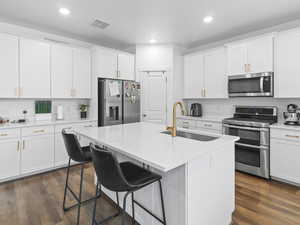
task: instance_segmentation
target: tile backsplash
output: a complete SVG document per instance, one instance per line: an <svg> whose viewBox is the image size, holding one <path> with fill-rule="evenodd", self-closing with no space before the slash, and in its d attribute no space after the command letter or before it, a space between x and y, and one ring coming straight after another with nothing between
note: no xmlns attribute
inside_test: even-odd
<svg viewBox="0 0 300 225"><path fill-rule="evenodd" d="M288 99L283 99L271 98L263 97L257 98L251 97L253 98L240 98L218 99L185 99L184 101L190 110L190 103L198 103L202 104L203 116L224 116L224 118L233 116L234 110L234 105L255 106L274 106L278 107L278 112L279 120L283 120L283 113L286 109L287 105L292 103L298 105L300 108L300 98Z"/></svg>
<svg viewBox="0 0 300 225"><path fill-rule="evenodd" d="M22 119L23 117L22 110L27 110L28 114L27 112L26 118L30 121L36 120L35 119L35 113L34 104L35 100L31 99L15 99L17 100L9 99L0 99L0 116L3 117L10 119L11 121L13 120ZM89 104L89 100L70 99L64 99L62 100L52 100L52 119L56 119L56 109L58 105L63 105L64 109L64 119L67 120L76 120L80 118L79 105L80 104Z"/></svg>

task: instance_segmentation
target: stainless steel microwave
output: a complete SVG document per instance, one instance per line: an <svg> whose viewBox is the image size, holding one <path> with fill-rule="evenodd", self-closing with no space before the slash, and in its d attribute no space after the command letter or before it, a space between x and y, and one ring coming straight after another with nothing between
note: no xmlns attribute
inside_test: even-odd
<svg viewBox="0 0 300 225"><path fill-rule="evenodd" d="M273 72L267 72L265 73L250 74L242 75L229 76L228 79L228 91L229 97L264 97L262 96L268 97L272 97L273 95Z"/></svg>

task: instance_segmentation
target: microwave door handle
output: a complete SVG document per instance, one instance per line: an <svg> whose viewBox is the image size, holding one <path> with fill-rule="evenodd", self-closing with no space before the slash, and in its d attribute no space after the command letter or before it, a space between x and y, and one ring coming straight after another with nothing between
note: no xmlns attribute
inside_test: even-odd
<svg viewBox="0 0 300 225"><path fill-rule="evenodd" d="M264 77L261 77L260 80L260 90L262 94L264 91Z"/></svg>

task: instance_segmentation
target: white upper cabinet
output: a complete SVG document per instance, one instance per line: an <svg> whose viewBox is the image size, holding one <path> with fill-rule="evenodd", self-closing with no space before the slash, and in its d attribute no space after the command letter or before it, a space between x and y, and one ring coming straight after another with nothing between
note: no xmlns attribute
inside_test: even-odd
<svg viewBox="0 0 300 225"><path fill-rule="evenodd" d="M227 56L228 60L227 67L227 75L237 75L249 73L272 72L273 70L273 34L264 36L239 42L240 43L232 43L227 45Z"/></svg>
<svg viewBox="0 0 300 225"><path fill-rule="evenodd" d="M73 92L74 97L79 98L91 98L91 54L89 49L77 48L76 47L73 51L73 84L74 94Z"/></svg>
<svg viewBox="0 0 300 225"><path fill-rule="evenodd" d="M298 29L288 31L279 33L275 39L275 97L282 98L299 98L300 96L299 81L300 83L300 65L299 61L300 55L300 30Z"/></svg>
<svg viewBox="0 0 300 225"><path fill-rule="evenodd" d="M134 80L135 78L135 60L133 55L127 54L123 53L125 54L118 54L118 78L128 80Z"/></svg>
<svg viewBox="0 0 300 225"><path fill-rule="evenodd" d="M93 52L93 60L94 73L95 73L97 77L106 78L116 79L133 80L135 79L135 59L134 55L127 53L122 53L112 50L99 48L95 48Z"/></svg>
<svg viewBox="0 0 300 225"><path fill-rule="evenodd" d="M204 55L204 79L205 83L204 88L204 97L209 98L227 98L227 86L226 65L226 57L225 50L224 48L220 48L206 53Z"/></svg>
<svg viewBox="0 0 300 225"><path fill-rule="evenodd" d="M93 60L95 68L95 72L98 77L107 78L116 78L118 74L117 63L117 53L115 52L103 49L97 49L94 53L94 58Z"/></svg>
<svg viewBox="0 0 300 225"><path fill-rule="evenodd" d="M271 72L274 70L273 67L273 35L268 36L253 40L248 42L247 47L247 54L248 72L253 73L267 72Z"/></svg>
<svg viewBox="0 0 300 225"><path fill-rule="evenodd" d="M0 98L14 98L18 97L18 93L19 87L18 89L19 77L19 71L18 42L18 37L17 37L10 35L4 34L0 34L0 60L1 64L0 69L0 78L2 82L0 82Z"/></svg>
<svg viewBox="0 0 300 225"><path fill-rule="evenodd" d="M71 47L60 45L52 45L51 48L51 62L52 84L52 97L55 98L71 98L73 95L73 51Z"/></svg>
<svg viewBox="0 0 300 225"><path fill-rule="evenodd" d="M184 98L200 98L204 96L204 76L203 59L203 55L201 54L195 54L191 55L188 55L184 57Z"/></svg>
<svg viewBox="0 0 300 225"><path fill-rule="evenodd" d="M247 58L246 49L246 45L244 44L238 44L236 45L229 45L227 49L227 59L228 65L227 69L228 71L228 75L233 75L244 74L246 70Z"/></svg>
<svg viewBox="0 0 300 225"><path fill-rule="evenodd" d="M23 98L51 98L50 79L50 45L46 43L34 40L20 38L20 91L19 95Z"/></svg>
<svg viewBox="0 0 300 225"><path fill-rule="evenodd" d="M216 49L191 55L184 56L184 98L227 98L227 87L226 64L226 57L225 50L223 47Z"/></svg>

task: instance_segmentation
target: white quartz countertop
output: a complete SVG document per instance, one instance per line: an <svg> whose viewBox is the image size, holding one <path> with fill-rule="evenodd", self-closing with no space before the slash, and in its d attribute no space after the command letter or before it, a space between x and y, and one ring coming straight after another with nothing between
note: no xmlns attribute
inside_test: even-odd
<svg viewBox="0 0 300 225"><path fill-rule="evenodd" d="M190 132L203 134L204 135L218 136L218 139L211 141L200 141L179 137L173 137L167 134L163 134L160 132L165 131L165 126L156 124L142 122L138 123L101 127L82 128L74 129L74 132L90 139L98 144L106 146L113 150L151 166L159 170L166 172L185 164L189 161L197 158L210 151L221 149L224 144L238 140L238 137L223 135L218 135L197 131L185 130Z"/></svg>
<svg viewBox="0 0 300 225"><path fill-rule="evenodd" d="M272 124L270 127L274 129L282 129L293 130L300 131L300 126L285 125L284 122L277 122L279 123Z"/></svg>
<svg viewBox="0 0 300 225"><path fill-rule="evenodd" d="M200 121L215 122L222 123L222 120L227 117L221 116L206 116L200 117L184 116L177 116L178 119L194 120Z"/></svg>
<svg viewBox="0 0 300 225"><path fill-rule="evenodd" d="M95 119L83 119L81 120L65 120L41 121L32 121L24 123L12 123L0 124L0 129L4 129L19 128L29 127L54 125L67 124L78 123L91 122L98 121Z"/></svg>

